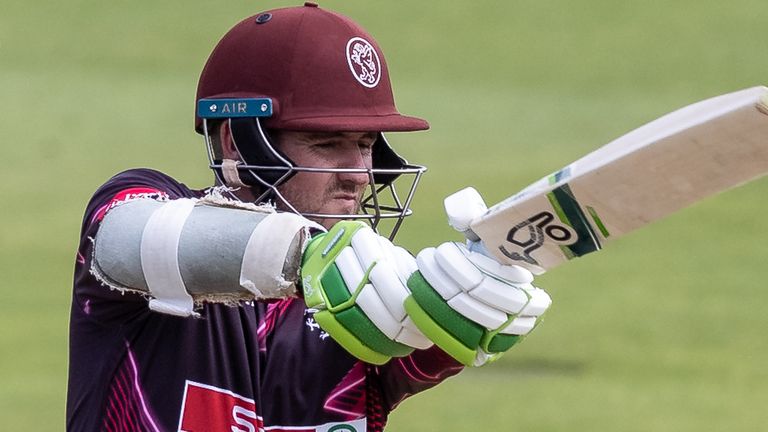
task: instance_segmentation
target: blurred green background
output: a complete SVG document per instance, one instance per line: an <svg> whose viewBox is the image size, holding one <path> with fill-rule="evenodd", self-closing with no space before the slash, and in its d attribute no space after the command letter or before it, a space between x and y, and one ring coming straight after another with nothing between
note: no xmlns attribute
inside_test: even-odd
<svg viewBox="0 0 768 432"><path fill-rule="evenodd" d="M459 237L445 224L440 199L453 191L473 184L491 204L618 136L673 109L707 97L768 82L767 28L768 4L763 0L526 1L416 2L326 0L322 5L352 16L374 34L386 52L400 111L430 119L432 131L390 135L390 141L410 159L430 166L415 202L415 213L398 238L412 250ZM139 166L158 168L198 188L211 183L201 139L192 130L194 92L200 69L216 41L234 22L257 11L298 2L84 0L27 2L3 0L0 9L0 146L2 202L0 246L0 430L63 430L66 385L68 321L72 271L82 212L91 192L116 171ZM643 431L766 430L768 398L768 315L764 311L768 298L768 233L764 228L768 180L763 180L699 204L613 244L607 251L577 260L538 279L556 301L544 324L523 344L494 365L465 373L404 403L392 414L389 430Z"/></svg>

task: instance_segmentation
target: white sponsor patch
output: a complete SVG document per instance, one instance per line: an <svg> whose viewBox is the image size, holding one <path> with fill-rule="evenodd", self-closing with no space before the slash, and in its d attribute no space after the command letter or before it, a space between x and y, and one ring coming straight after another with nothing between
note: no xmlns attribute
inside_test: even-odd
<svg viewBox="0 0 768 432"><path fill-rule="evenodd" d="M356 80L365 87L373 88L378 85L381 75L381 64L377 52L371 43L364 39L359 37L354 37L347 42L346 49L346 55L349 67Z"/></svg>
<svg viewBox="0 0 768 432"><path fill-rule="evenodd" d="M316 432L363 432L367 430L367 422L365 417L361 419L354 420L347 422L332 422L321 425L316 427Z"/></svg>

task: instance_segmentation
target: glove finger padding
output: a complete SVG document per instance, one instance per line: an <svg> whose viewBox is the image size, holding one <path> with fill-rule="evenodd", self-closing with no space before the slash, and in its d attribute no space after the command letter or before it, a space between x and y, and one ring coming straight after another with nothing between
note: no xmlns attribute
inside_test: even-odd
<svg viewBox="0 0 768 432"><path fill-rule="evenodd" d="M302 267L302 285L307 306L316 309L314 319L332 338L354 356L369 363L383 364L392 357L400 357L410 354L414 348L427 348L433 344L416 328L407 316L402 302L411 294L406 285L408 276L405 272L416 268L415 260L412 256L376 234L365 223L354 221L342 221L333 226L330 231L313 239L305 252ZM407 255L412 263L408 264L403 254Z"/></svg>
<svg viewBox="0 0 768 432"><path fill-rule="evenodd" d="M465 365L478 366L496 358L517 343L537 325L538 319L551 304L551 300L545 291L532 286L533 275L522 267L501 265L493 259L467 249L464 245L457 243L445 243L436 248L428 248L419 253L416 260L419 270L407 281L412 294L405 302L406 310L421 331L446 352Z"/></svg>

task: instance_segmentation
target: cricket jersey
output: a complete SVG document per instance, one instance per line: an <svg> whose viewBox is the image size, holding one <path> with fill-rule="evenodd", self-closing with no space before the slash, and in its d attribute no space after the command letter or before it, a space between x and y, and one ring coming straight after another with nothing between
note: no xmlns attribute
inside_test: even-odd
<svg viewBox="0 0 768 432"><path fill-rule="evenodd" d="M92 245L104 213L124 200L140 198L169 200L204 196L204 192L191 189L160 172L137 168L114 176L96 191L85 211L75 269L70 325L70 354L67 405L67 429L74 431L326 431L382 431L389 412L406 397L429 388L460 371L461 366L438 348L418 351L407 357L394 359L380 367L358 361L319 328L300 297L270 302L242 302L236 305L206 303L198 309L199 317L180 317L149 310L147 294L115 290L99 282L91 272Z"/></svg>

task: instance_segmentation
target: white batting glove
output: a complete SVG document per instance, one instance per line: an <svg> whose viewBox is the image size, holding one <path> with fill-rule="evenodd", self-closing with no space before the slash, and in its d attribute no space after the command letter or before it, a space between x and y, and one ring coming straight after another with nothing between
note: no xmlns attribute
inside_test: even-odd
<svg viewBox="0 0 768 432"><path fill-rule="evenodd" d="M365 223L357 221L342 221L333 226L329 232L313 239L305 253L301 271L302 283L306 305L318 310L314 315L315 321L338 343L354 356L369 363L382 364L391 358L408 355L415 349L427 349L433 343L420 332L405 311L404 301L410 294L407 285L408 277L417 270L415 258L405 250L392 244L389 240L376 234Z"/></svg>
<svg viewBox="0 0 768 432"><path fill-rule="evenodd" d="M517 343L537 325L541 317L551 304L551 299L545 291L532 285L533 277L531 272L519 266L502 265L492 258L482 253L483 247L470 230L470 222L488 209L479 194L471 187L446 199L445 205L450 225L470 239L466 245L459 243L445 243L437 247L423 250L417 256L418 272L411 276L408 285L413 294L406 301L406 309L420 330L446 352L465 365L478 366L496 358Z"/></svg>
<svg viewBox="0 0 768 432"><path fill-rule="evenodd" d="M464 365L479 366L498 357L518 342L538 324L540 318L552 303L546 291L532 286L533 275L523 267L502 265L493 259L479 253L470 251L463 244L448 242L434 248L425 249L417 255L418 272L411 276L408 284L413 295L406 300L406 309L419 329L442 349Z"/></svg>

